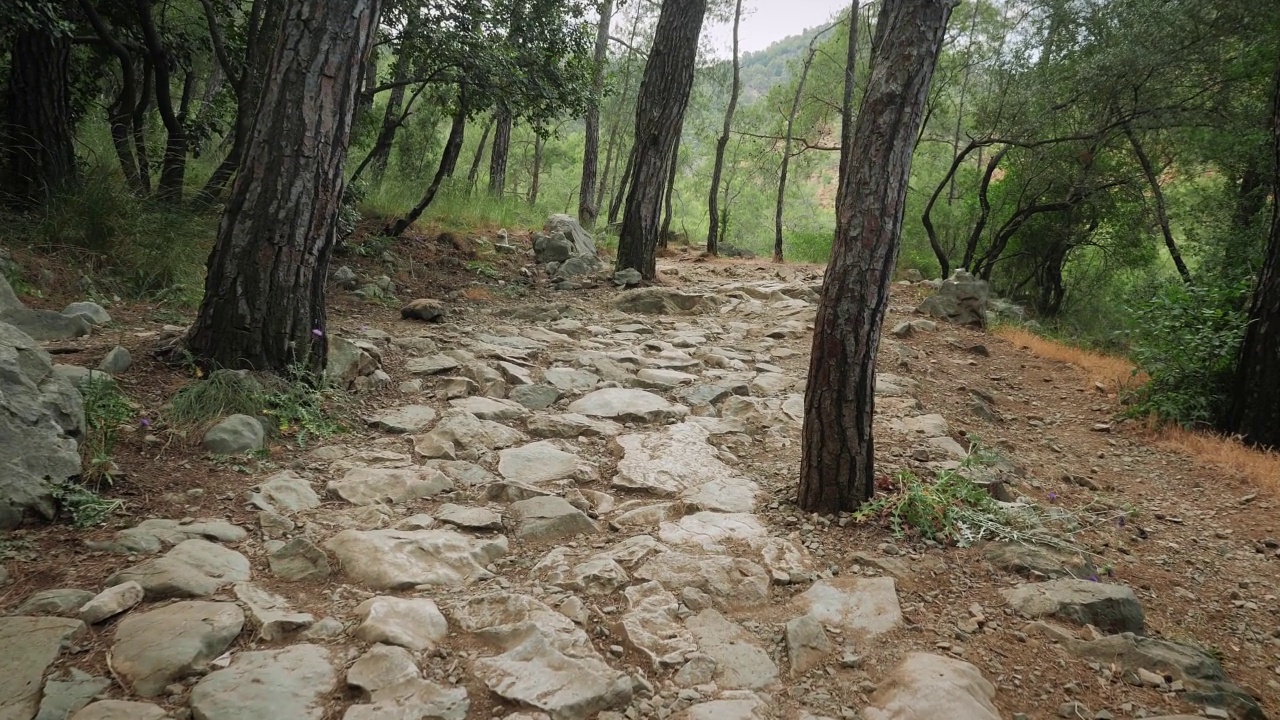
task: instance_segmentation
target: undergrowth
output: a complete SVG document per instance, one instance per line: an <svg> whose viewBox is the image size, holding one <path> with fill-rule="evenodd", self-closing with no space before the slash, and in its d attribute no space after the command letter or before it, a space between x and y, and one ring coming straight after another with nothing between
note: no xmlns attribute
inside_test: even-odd
<svg viewBox="0 0 1280 720"><path fill-rule="evenodd" d="M219 420L233 414L268 417L277 435L294 440L300 447L314 439L328 437L346 431L341 417L346 413L340 396L324 379L303 369L304 365L298 365L284 378L266 378L264 383L248 373L220 370L186 386L177 392L163 412L164 421L176 430L193 437Z"/></svg>
<svg viewBox="0 0 1280 720"><path fill-rule="evenodd" d="M53 495L62 511L68 513L74 526L81 528L93 527L103 524L114 514L124 509L125 504L123 500L105 498L81 484L70 482L54 487Z"/></svg>
<svg viewBox="0 0 1280 720"><path fill-rule="evenodd" d="M86 428L85 439L80 445L83 467L82 479L86 482L99 483L103 481L112 482L114 470L113 453L120 427L131 420L135 412L133 405L110 376L102 373L92 373L88 380L80 384L79 388L83 401Z"/></svg>

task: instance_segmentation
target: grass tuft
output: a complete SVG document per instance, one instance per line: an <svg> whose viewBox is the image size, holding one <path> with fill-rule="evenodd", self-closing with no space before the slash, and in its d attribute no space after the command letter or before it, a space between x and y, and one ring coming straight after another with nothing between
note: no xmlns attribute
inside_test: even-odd
<svg viewBox="0 0 1280 720"><path fill-rule="evenodd" d="M1068 363L1080 368L1088 378L1089 383L1100 383L1110 392L1119 393L1145 383L1145 377L1140 374L1136 376L1134 364L1124 358L1066 344L1036 334L1022 327L1011 325L1002 325L993 329L994 334L1043 358Z"/></svg>
<svg viewBox="0 0 1280 720"><path fill-rule="evenodd" d="M82 475L84 481L96 483L104 481L111 483L114 464L112 456L120 427L133 419L135 408L108 374L94 373L78 387L82 396L86 423L86 436L80 447L84 469Z"/></svg>
<svg viewBox="0 0 1280 720"><path fill-rule="evenodd" d="M218 369L203 379L185 386L177 392L161 413L166 423L175 428L188 431L201 431L225 416L236 414L255 416L261 413L267 405L267 396L264 388L260 382L246 373Z"/></svg>
<svg viewBox="0 0 1280 720"><path fill-rule="evenodd" d="M1236 438L1203 431L1185 429L1176 425L1167 424L1152 431L1152 439L1161 447L1193 458L1213 468L1245 479L1258 488L1273 493L1280 493L1280 452L1270 451L1249 447Z"/></svg>

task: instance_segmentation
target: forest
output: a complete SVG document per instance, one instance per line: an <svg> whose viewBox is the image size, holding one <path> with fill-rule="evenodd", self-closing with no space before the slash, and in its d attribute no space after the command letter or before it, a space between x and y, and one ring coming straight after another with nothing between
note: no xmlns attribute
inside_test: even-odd
<svg viewBox="0 0 1280 720"><path fill-rule="evenodd" d="M826 23L756 54L712 46L705 29L737 23L751 2L638 0L367 0L369 37L361 27L332 29L335 48L318 47L338 84L350 84L351 117L335 95L333 117L291 118L289 107L312 101L303 66L290 52L317 40L296 26L309 7L336 4L285 0L18 0L1 9L5 193L0 242L77 253L111 291L194 311L206 299L190 341L218 361L214 338L238 322L209 311L211 295L226 291L253 235L284 223L300 236L331 233L334 246L408 241L417 222L441 228L535 227L550 213L571 213L634 268L652 280L652 251L632 264L628 227L660 247L688 245L712 254L772 258L776 262L828 263L836 234L844 149L864 103L881 37L879 2L854 2ZM1274 345L1249 362L1246 336L1264 323L1268 235L1275 235L1277 93L1280 92L1280 7L1245 0L964 0L952 7L914 137L898 247L897 272L916 271L933 279L964 268L1024 311L1024 322L1037 332L1132 357L1147 382L1129 399L1131 411L1184 425L1238 429L1241 365L1272 362ZM275 198L235 196L237 175L268 157L262 147L299 144L342 194L280 176ZM287 213L235 234L222 212L311 195ZM311 302L282 301L295 316L278 324L279 337L301 338L324 320ZM264 296L263 305L324 292L306 272ZM324 270L332 247L276 257ZM690 63L653 52L656 44L678 43ZM275 364L296 345L253 351ZM688 82L687 102L659 103ZM288 163L254 172L294 174Z"/></svg>

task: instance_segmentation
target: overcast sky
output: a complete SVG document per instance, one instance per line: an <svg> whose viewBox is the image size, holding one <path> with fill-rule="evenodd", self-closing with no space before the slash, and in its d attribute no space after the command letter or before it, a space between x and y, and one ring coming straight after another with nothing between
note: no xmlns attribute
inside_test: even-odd
<svg viewBox="0 0 1280 720"><path fill-rule="evenodd" d="M771 44L786 37L802 33L805 29L826 24L838 12L849 4L848 0L744 0L743 16L740 29L740 45L743 52L753 52L765 49ZM732 45L732 22L704 27L705 33L717 50L717 54L728 56Z"/></svg>

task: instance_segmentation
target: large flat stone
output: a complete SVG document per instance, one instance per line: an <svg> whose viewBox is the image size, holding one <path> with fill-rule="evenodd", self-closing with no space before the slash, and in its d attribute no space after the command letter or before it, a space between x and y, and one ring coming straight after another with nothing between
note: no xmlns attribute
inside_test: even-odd
<svg viewBox="0 0 1280 720"><path fill-rule="evenodd" d="M337 686L338 677L327 650L316 645L300 644L276 650L238 653L228 667L206 675L192 690L189 702L196 720L241 720L277 718L295 720L320 720L326 716L325 701Z"/></svg>
<svg viewBox="0 0 1280 720"><path fill-rule="evenodd" d="M447 611L457 631L472 634L487 645L503 653L519 646L534 635L542 636L550 646L573 656L594 655L595 651L586 633L565 616L533 597L515 592L496 591L458 601L448 606Z"/></svg>
<svg viewBox="0 0 1280 720"><path fill-rule="evenodd" d="M1144 620L1142 608L1132 590L1126 586L1073 579L1061 579L1040 583L1032 583L1002 591L1003 596L1012 608L1026 616L1034 618L1054 616L1082 624L1091 624L1108 633L1132 632L1141 635L1144 631Z"/></svg>
<svg viewBox="0 0 1280 720"><path fill-rule="evenodd" d="M148 560L114 574L105 583L110 586L135 581L142 587L148 600L153 600L177 597L204 597L212 594L225 585L251 580L251 573L249 561L238 552L204 540L190 539L180 543L163 556Z"/></svg>
<svg viewBox="0 0 1280 720"><path fill-rule="evenodd" d="M1000 720L1000 715L993 703L996 688L984 678L976 667L966 662L936 655L916 652L908 655L878 686L871 698L871 704L862 710L862 717L868 720Z"/></svg>
<svg viewBox="0 0 1280 720"><path fill-rule="evenodd" d="M340 479L331 481L326 485L329 493L355 505L394 504L430 497L454 488L453 481L442 472L428 468L386 468L358 467L350 470Z"/></svg>
<svg viewBox="0 0 1280 720"><path fill-rule="evenodd" d="M769 656L742 627L728 620L716 610L706 609L686 620L686 625L701 652L715 659L717 663L715 681L721 688L736 689L761 689L774 684L778 678L778 669Z"/></svg>
<svg viewBox="0 0 1280 720"><path fill-rule="evenodd" d="M681 623L678 614L679 607L675 595L665 590L659 582L651 581L626 588L625 593L629 607L622 619L622 627L628 642L649 657L655 668L664 665L672 666L683 664L686 654L698 649L691 632Z"/></svg>
<svg viewBox="0 0 1280 720"><path fill-rule="evenodd" d="M474 674L494 693L510 701L535 707L549 713L554 720L585 720L601 711L627 705L632 697L632 681L626 674L611 668L598 658L569 656L552 646L543 635L536 634L517 647L496 657L479 659L473 663Z"/></svg>
<svg viewBox="0 0 1280 720"><path fill-rule="evenodd" d="M378 530L364 531L346 530L325 542L324 546L340 561L345 574L375 590L406 589L422 585L461 586L492 577L486 566L507 553L507 539L503 536L492 538L476 538L448 529L431 529L418 531Z"/></svg>
<svg viewBox="0 0 1280 720"><path fill-rule="evenodd" d="M658 537L662 542L672 545L695 547L711 552L723 552L727 542L748 543L766 537L767 530L756 515L748 513L732 513L700 512L691 515L687 515L674 522L661 522Z"/></svg>
<svg viewBox="0 0 1280 720"><path fill-rule="evenodd" d="M647 492L659 496L696 496L701 504L715 506L704 508L722 511L749 512L759 487L753 482L742 478L720 459L717 449L707 442L710 433L707 428L692 422L684 422L650 433L623 435L615 440L624 452L612 482L614 487ZM702 493L699 488L709 484L728 494L724 502L717 502L716 492Z"/></svg>
<svg viewBox="0 0 1280 720"><path fill-rule="evenodd" d="M560 497L542 496L518 501L511 504L503 516L504 524L517 539L536 542L545 542L581 534L592 534L600 532L599 526L584 513Z"/></svg>
<svg viewBox="0 0 1280 720"><path fill-rule="evenodd" d="M689 411L687 407L674 404L655 394L643 390L618 388L606 388L589 393L568 406L569 412L594 417L601 417L626 422L656 422L682 418L688 415Z"/></svg>
<svg viewBox="0 0 1280 720"><path fill-rule="evenodd" d="M887 577L866 578L841 577L815 582L808 590L796 597L795 601L801 608L826 625L840 628L845 632L861 638L868 638L888 632L901 624L903 620L894 580Z"/></svg>
<svg viewBox="0 0 1280 720"><path fill-rule="evenodd" d="M169 716L162 708L155 704L142 702L114 700L101 700L87 706L71 716L71 720L166 720Z"/></svg>
<svg viewBox="0 0 1280 720"><path fill-rule="evenodd" d="M420 432L430 425L436 418L436 413L434 409L428 406L420 405L406 405L383 411L366 419L371 426L393 433L413 433Z"/></svg>
<svg viewBox="0 0 1280 720"><path fill-rule="evenodd" d="M498 473L506 479L533 485L537 485L573 477L582 461L578 456L561 450L553 443L546 441L540 441L514 448L505 449L499 452Z"/></svg>
<svg viewBox="0 0 1280 720"><path fill-rule="evenodd" d="M403 598L388 596L381 596L367 599L355 609L355 614L361 618L361 623L352 634L355 638L373 643L385 643L404 647L416 652L431 650L446 637L448 630L447 622L434 601L426 598Z"/></svg>
<svg viewBox="0 0 1280 720"><path fill-rule="evenodd" d="M184 601L149 611L126 616L117 626L111 652L114 671L127 682L135 694L145 698L161 695L167 685L204 669L209 662L221 655L240 633L246 619L242 611L235 603Z"/></svg>
<svg viewBox="0 0 1280 720"><path fill-rule="evenodd" d="M720 555L697 555L672 550L655 554L632 573L636 579L658 581L671 592L679 592L690 586L708 594L724 607L754 607L768 603L770 579L764 568L748 560Z"/></svg>
<svg viewBox="0 0 1280 720"><path fill-rule="evenodd" d="M28 720L36 715L39 706L44 673L69 643L85 633L86 625L78 620L52 617L0 616L0 663L0 719Z"/></svg>

